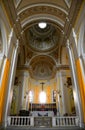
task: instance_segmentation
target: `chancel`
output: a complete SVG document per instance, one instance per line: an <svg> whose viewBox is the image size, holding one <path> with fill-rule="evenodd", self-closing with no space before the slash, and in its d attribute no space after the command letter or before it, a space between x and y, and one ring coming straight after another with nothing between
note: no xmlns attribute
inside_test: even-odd
<svg viewBox="0 0 85 130"><path fill-rule="evenodd" d="M43 85L46 83L43 82L39 84L42 84L42 90L39 95L39 99L41 104L47 103L46 102L46 93L44 92Z"/></svg>
<svg viewBox="0 0 85 130"><path fill-rule="evenodd" d="M34 130L38 129L41 130L52 130L56 129L67 130L71 129L76 130L80 130L85 129L85 0L0 0L0 130L19 130L23 129Z"/></svg>

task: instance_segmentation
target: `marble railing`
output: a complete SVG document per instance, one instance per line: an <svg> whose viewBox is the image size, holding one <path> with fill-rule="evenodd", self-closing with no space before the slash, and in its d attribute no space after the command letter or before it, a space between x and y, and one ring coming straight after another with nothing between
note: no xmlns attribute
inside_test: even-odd
<svg viewBox="0 0 85 130"><path fill-rule="evenodd" d="M68 126L79 126L79 117L75 116L71 116L61 117L34 117L30 116L31 117L27 116L28 117L24 116L10 116L8 117L7 126L35 126L36 123L37 126L44 125L45 127L45 123L46 124L46 125L50 123L52 127ZM44 118L44 122L45 122L44 124L43 122L43 118ZM46 122L47 120L47 123Z"/></svg>
<svg viewBox="0 0 85 130"><path fill-rule="evenodd" d="M53 123L52 121L53 126L79 126L79 117L75 116L68 116L64 117L53 117Z"/></svg>

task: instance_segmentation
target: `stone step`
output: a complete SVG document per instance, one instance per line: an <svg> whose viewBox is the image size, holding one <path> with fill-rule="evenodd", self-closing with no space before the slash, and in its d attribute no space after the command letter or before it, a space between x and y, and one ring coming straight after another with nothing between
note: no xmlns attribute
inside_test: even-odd
<svg viewBox="0 0 85 130"><path fill-rule="evenodd" d="M77 127L27 127L21 126L23 127L8 127L4 130L85 130L85 129ZM2 128L2 130L3 130L3 129Z"/></svg>

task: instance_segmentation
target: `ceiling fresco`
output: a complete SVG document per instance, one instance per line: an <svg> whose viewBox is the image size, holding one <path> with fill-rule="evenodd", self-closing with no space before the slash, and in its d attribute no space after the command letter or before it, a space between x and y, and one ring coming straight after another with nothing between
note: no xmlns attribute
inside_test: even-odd
<svg viewBox="0 0 85 130"><path fill-rule="evenodd" d="M24 58L23 60L24 61L19 63L18 68L21 66L25 67L25 66L29 69L30 67L30 76L34 78L39 78L41 79L46 78L50 79L51 78L55 75L54 71L56 71L55 66L61 65L62 68L61 59L61 50L63 46L65 46L67 40L75 23L75 20L79 11L82 2L81 0L77 1L79 0L12 0L14 1L8 0L3 0L9 19L10 17L10 22L11 24L14 28L16 35L20 42L20 46L21 50L19 56L21 61L22 61L22 57ZM46 25L45 28L41 28L39 25L40 23L44 23ZM54 63L52 62L55 61Z"/></svg>

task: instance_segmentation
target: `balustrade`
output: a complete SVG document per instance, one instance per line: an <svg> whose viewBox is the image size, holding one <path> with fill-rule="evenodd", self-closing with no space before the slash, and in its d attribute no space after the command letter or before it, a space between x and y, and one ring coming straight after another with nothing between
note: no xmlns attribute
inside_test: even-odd
<svg viewBox="0 0 85 130"><path fill-rule="evenodd" d="M52 122L52 126L54 127L67 126L79 126L79 117L75 116L69 116L71 117L67 116L69 117L66 116L64 117L50 117L52 120L49 120ZM33 117L29 116L31 117L21 116L9 116L8 119L8 126L34 126L35 122L35 118L37 117ZM50 118L48 117L40 117L43 118L47 118L45 119ZM38 122L37 125L38 127ZM38 117L37 118L38 120Z"/></svg>

